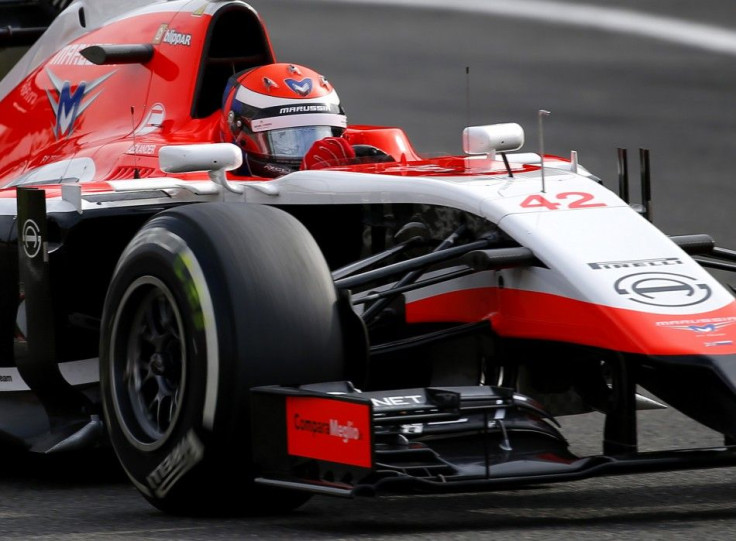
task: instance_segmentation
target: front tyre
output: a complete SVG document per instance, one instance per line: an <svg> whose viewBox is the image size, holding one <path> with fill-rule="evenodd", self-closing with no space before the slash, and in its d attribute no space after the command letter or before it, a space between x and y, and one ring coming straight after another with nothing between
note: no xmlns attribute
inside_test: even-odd
<svg viewBox="0 0 736 541"><path fill-rule="evenodd" d="M100 370L104 412L111 443L126 473L144 496L161 510L179 514L211 514L283 512L302 504L309 496L256 485L251 455L249 389L261 385L307 383L345 379L345 347L335 288L322 254L308 231L295 219L281 210L259 205L205 203L172 209L158 215L139 231L122 254L111 281L103 312Z"/></svg>

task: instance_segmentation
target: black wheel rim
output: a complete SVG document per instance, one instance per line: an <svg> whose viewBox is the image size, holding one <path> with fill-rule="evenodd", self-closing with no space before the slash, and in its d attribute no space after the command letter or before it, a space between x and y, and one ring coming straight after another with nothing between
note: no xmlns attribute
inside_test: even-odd
<svg viewBox="0 0 736 541"><path fill-rule="evenodd" d="M111 367L117 414L128 439L138 446L155 446L166 438L179 415L183 401L184 386L186 379L186 338L179 309L169 289L158 278L146 277L134 282L123 297L116 320L115 348Z"/></svg>

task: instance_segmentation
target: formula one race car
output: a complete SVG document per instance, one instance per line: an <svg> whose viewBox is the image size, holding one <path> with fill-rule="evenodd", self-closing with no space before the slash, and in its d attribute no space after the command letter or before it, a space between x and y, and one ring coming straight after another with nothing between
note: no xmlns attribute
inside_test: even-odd
<svg viewBox="0 0 736 541"><path fill-rule="evenodd" d="M642 151L643 205L630 204L624 166L617 195L571 157L519 152L525 137L519 124L469 126L463 133L464 156L422 158L398 127L349 126L343 136L353 144L382 150L382 159L294 172L275 179L234 177L244 158L239 146L214 140L224 87L232 73L276 62L265 27L256 12L242 1L98 2L71 4L0 83L0 433L3 443L37 453L64 453L111 444L130 480L155 507L174 513L289 510L316 494L341 496L478 491L612 474L736 464L736 318L735 298L704 267L735 271L736 253L716 246L708 235L667 236L648 221L648 152ZM682 451L638 452L636 411L665 403L724 436L724 447ZM556 418L594 411L605 413L601 456L575 456Z"/></svg>

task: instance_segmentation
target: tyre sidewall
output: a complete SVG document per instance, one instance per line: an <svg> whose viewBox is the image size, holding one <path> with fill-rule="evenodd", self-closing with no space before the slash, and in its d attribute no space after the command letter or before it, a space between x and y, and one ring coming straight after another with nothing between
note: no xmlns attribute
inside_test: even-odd
<svg viewBox="0 0 736 541"><path fill-rule="evenodd" d="M202 325L204 314L201 298L209 296L208 286L192 275L190 268L200 262L189 260L186 265L182 260L191 254L186 244L180 244L181 238L165 229L152 228L147 231L158 237L157 243L145 242L125 254L108 295L103 323L111 339L100 358L108 360L101 365L101 381L106 424L111 442L127 474L142 493L153 500L176 496L169 493L183 476L192 477L196 470L206 465L204 449L211 444L211 431L204 428L208 369L207 329ZM123 334L131 314L120 303L126 295L130 295L129 286L142 277L151 277L161 282L169 290L178 309L186 337L184 395L177 418L163 438L153 444L134 441L120 417L120 401L115 398L121 391L119 382L114 381L113 369L125 361L119 357L120 341L127 339ZM134 303L134 297L127 300Z"/></svg>
<svg viewBox="0 0 736 541"><path fill-rule="evenodd" d="M228 505L227 491L210 492L211 487L237 485L261 500L262 508L294 506L305 499L252 487L254 471L251 457L249 388L260 385L307 383L345 379L344 345L335 289L324 259L312 237L296 220L284 212L270 207L206 203L171 210L153 219L138 234L123 253L110 286L103 316L103 339L101 345L101 379L104 411L110 438L122 464L134 484L155 506L173 513L222 508ZM140 446L132 443L116 408L113 369L120 360L116 349L126 313L121 305L131 285L147 275L163 283L176 303L186 335L184 398L178 417L157 445Z"/></svg>

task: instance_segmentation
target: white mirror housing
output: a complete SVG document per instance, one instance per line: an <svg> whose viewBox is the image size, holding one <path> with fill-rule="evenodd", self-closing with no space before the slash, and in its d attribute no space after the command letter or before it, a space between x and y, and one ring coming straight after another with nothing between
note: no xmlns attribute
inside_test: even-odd
<svg viewBox="0 0 736 541"><path fill-rule="evenodd" d="M201 144L164 146L159 151L159 165L161 170L168 173L182 173L198 171L227 171L236 169L242 165L243 158L241 149L232 143L205 143Z"/></svg>
<svg viewBox="0 0 736 541"><path fill-rule="evenodd" d="M483 154L492 154L497 151L501 152L508 151L514 151L520 149L524 143L524 130L518 123L503 123L499 124L466 127L463 132L463 149L466 154L476 155Z"/></svg>

